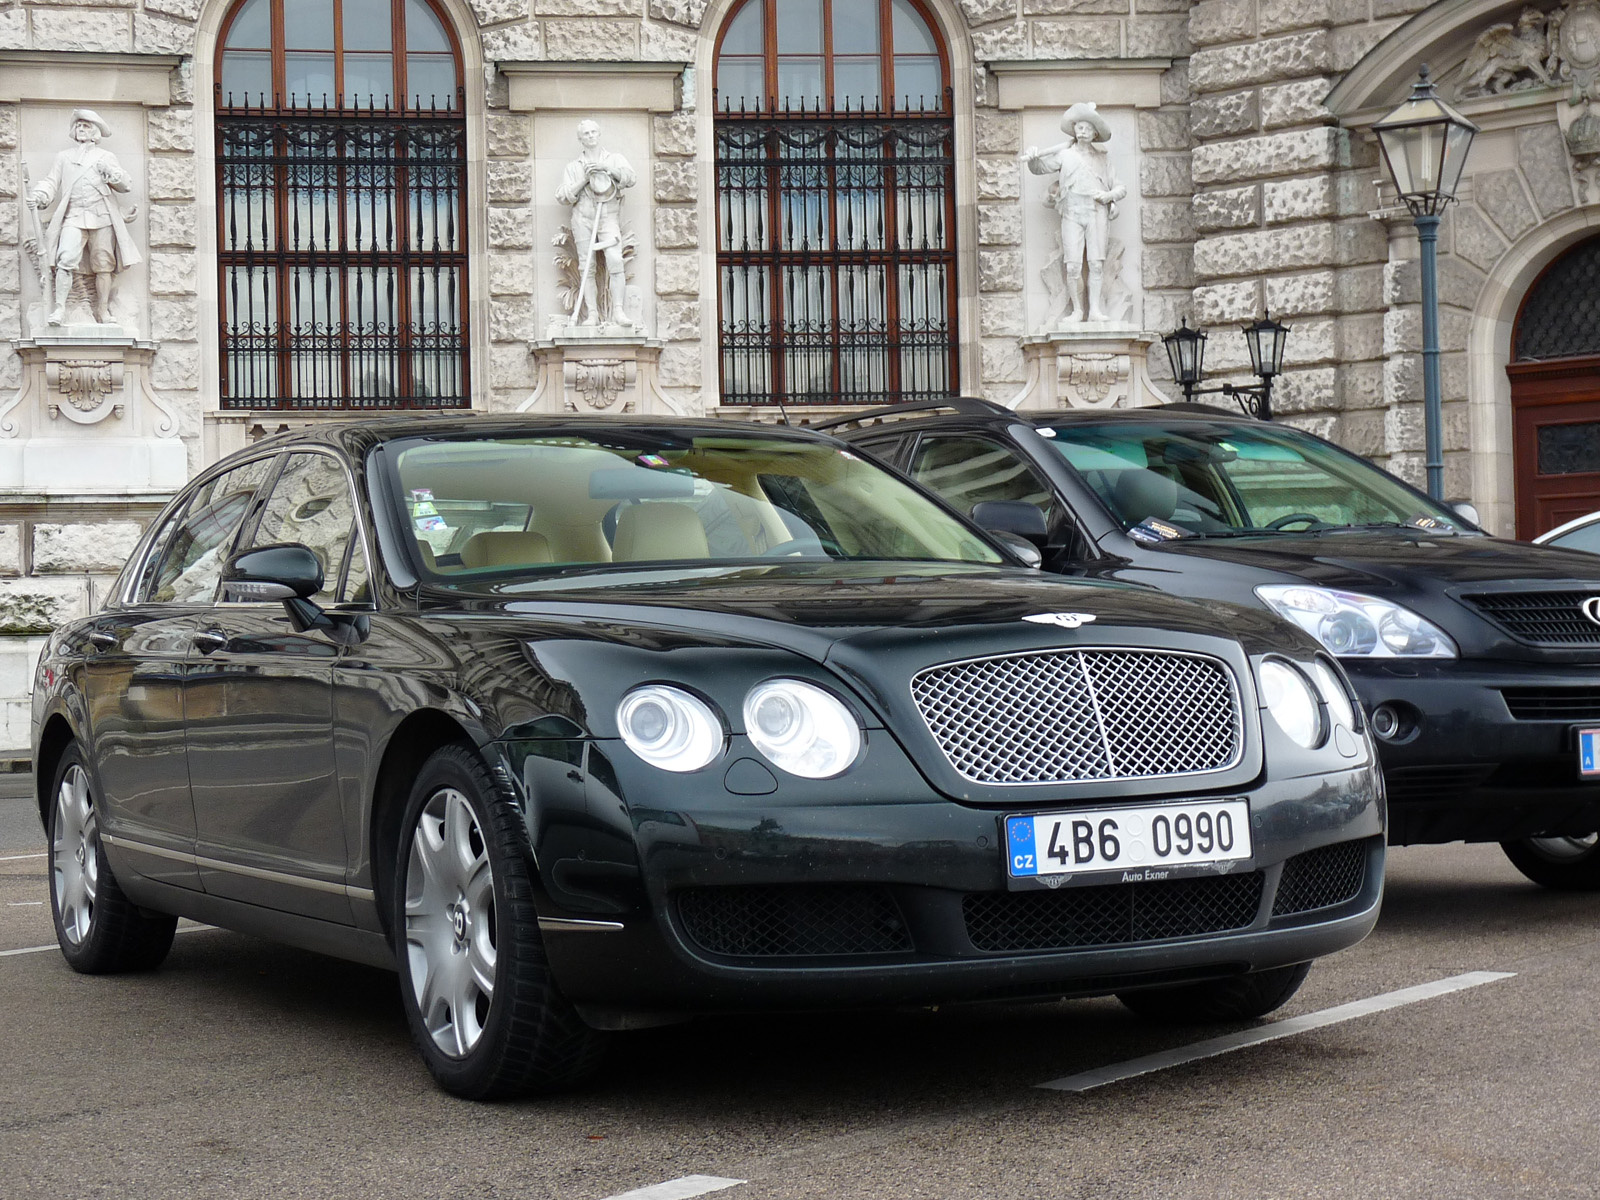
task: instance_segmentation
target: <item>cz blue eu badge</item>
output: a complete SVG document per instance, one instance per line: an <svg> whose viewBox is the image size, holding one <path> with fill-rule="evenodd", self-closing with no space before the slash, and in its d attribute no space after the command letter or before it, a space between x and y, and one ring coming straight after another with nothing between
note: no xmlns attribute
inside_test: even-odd
<svg viewBox="0 0 1600 1200"><path fill-rule="evenodd" d="M1580 775L1587 777L1600 776L1600 729L1579 730L1578 738L1579 744Z"/></svg>

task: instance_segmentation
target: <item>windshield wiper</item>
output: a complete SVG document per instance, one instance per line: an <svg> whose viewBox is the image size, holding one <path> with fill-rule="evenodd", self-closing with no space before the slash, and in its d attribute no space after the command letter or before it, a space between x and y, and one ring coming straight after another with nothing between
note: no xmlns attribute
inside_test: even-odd
<svg viewBox="0 0 1600 1200"><path fill-rule="evenodd" d="M1307 530L1312 533L1331 533L1398 530L1430 535L1444 535L1455 536L1459 531L1453 527L1442 523L1436 526L1423 526L1410 521L1405 522L1393 521L1344 524L1331 524Z"/></svg>

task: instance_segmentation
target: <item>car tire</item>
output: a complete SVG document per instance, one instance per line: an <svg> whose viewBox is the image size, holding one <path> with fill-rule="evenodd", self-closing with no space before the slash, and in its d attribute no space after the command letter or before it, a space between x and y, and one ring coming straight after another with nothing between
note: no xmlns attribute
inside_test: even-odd
<svg viewBox="0 0 1600 1200"><path fill-rule="evenodd" d="M438 1084L453 1095L478 1101L567 1088L595 1070L604 1047L603 1035L586 1025L554 981L539 931L527 840L520 813L473 750L457 744L434 752L418 773L405 812L394 875L392 921L402 997L414 1042Z"/></svg>
<svg viewBox="0 0 1600 1200"><path fill-rule="evenodd" d="M1584 837L1541 837L1502 842L1502 849L1511 863L1530 880L1548 889L1570 891L1600 891L1600 834L1591 834Z"/></svg>
<svg viewBox="0 0 1600 1200"><path fill-rule="evenodd" d="M74 971L87 974L107 974L153 969L165 959L173 942L177 917L141 910L126 897L107 862L99 831L99 813L90 778L76 744L66 750L56 768L46 822L50 864L49 887L53 920L62 954Z"/></svg>
<svg viewBox="0 0 1600 1200"><path fill-rule="evenodd" d="M1142 1017L1173 1023L1225 1022L1256 1019L1282 1006L1296 993L1309 973L1311 962L1305 962L1250 973L1225 979L1117 993L1117 998L1128 1008Z"/></svg>

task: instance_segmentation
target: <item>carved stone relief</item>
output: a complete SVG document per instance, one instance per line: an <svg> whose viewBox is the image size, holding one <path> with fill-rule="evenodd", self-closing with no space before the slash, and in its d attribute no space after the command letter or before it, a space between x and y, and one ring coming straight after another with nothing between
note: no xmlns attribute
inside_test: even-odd
<svg viewBox="0 0 1600 1200"><path fill-rule="evenodd" d="M1455 88L1457 98L1466 99L1565 85L1570 86L1570 100L1574 105L1598 98L1595 87L1600 78L1600 0L1570 0L1547 14L1531 5L1523 8L1514 22L1499 22L1481 31L1457 73Z"/></svg>

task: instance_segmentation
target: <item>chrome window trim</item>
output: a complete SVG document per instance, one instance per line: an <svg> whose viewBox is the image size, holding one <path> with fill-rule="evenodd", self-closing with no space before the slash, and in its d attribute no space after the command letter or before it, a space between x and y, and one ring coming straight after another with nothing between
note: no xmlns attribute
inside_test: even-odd
<svg viewBox="0 0 1600 1200"><path fill-rule="evenodd" d="M913 673L907 683L907 695L944 760L961 779L981 787L998 789L1079 787L1111 783L1139 783L1202 778L1223 774L1237 769L1244 760L1247 748L1248 726L1245 718L1243 695L1238 676L1231 663L1218 655L1197 651L1133 644L1094 643L1090 644L1039 648L1000 654L980 655L932 664ZM1154 654L1203 660L1219 668L1228 684L1233 701L1234 755L1227 763L1201 771L1189 771L1155 775L1110 776L1081 779L1062 779L1032 782L998 782L974 778L956 765L917 700L915 685L917 680L930 673L967 665L1057 654L1073 654L1094 652ZM1098 698L1091 689L1095 714L1104 745L1105 725Z"/></svg>

